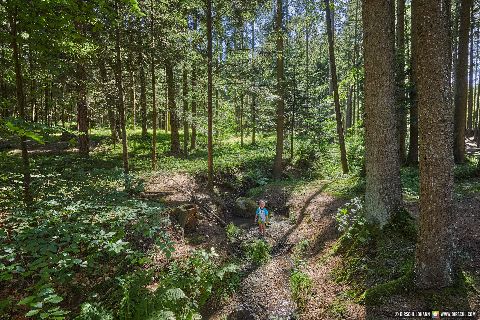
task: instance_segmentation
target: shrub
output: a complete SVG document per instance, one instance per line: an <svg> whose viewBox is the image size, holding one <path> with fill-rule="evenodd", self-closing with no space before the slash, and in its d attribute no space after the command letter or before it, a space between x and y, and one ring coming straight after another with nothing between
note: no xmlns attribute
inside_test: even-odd
<svg viewBox="0 0 480 320"><path fill-rule="evenodd" d="M262 264L270 260L271 256L270 255L271 247L266 241L262 240L254 240L254 241L247 244L245 248L247 259L248 259L257 264Z"/></svg>
<svg viewBox="0 0 480 320"><path fill-rule="evenodd" d="M300 310L304 309L311 295L312 287L312 281L310 277L305 273L297 269L293 269L290 278L290 283L292 298L295 302Z"/></svg>
<svg viewBox="0 0 480 320"><path fill-rule="evenodd" d="M237 240L241 233L241 229L231 222L226 227L226 234L229 241L233 242L236 240Z"/></svg>

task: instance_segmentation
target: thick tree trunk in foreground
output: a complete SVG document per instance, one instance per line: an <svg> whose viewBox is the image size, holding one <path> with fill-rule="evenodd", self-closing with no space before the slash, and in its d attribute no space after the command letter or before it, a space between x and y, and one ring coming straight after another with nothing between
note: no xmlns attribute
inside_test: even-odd
<svg viewBox="0 0 480 320"><path fill-rule="evenodd" d="M331 74L331 80L333 92L335 108L336 120L337 133L339 141L341 160L342 170L344 174L349 172L348 166L346 152L344 137L344 131L343 127L338 90L338 83L337 78L335 57L334 50L333 27L331 17L330 5L329 0L324 0L325 2L327 32L329 47L329 62Z"/></svg>
<svg viewBox="0 0 480 320"><path fill-rule="evenodd" d="M468 88L467 84L468 58L469 28L470 30L470 12L473 0L461 0L460 25L457 63L455 73L455 92L454 143L454 158L456 163L463 163L465 160L465 136L466 116L467 102Z"/></svg>
<svg viewBox="0 0 480 320"><path fill-rule="evenodd" d="M120 124L122 143L122 152L123 166L125 177L126 184L125 186L126 190L129 186L128 183L129 165L128 158L127 135L126 130L125 107L124 97L123 90L123 81L122 72L123 70L121 56L120 40L121 42L120 33L120 28L117 26L115 31L116 35L115 49L116 55L116 82L118 94L118 111ZM118 4L116 1L117 10L117 14L119 14Z"/></svg>
<svg viewBox="0 0 480 320"><path fill-rule="evenodd" d="M363 0L364 46L365 72L365 142L366 154L365 158L366 170L366 182L365 205L368 223L384 226L395 213L402 207L402 195L400 179L399 147L398 138L398 115L395 105L395 65L394 0Z"/></svg>
<svg viewBox="0 0 480 320"><path fill-rule="evenodd" d="M171 130L171 148L170 150L173 155L178 156L180 153L179 125L178 117L176 107L176 96L172 62L169 59L166 64L166 72L168 92L168 109L170 116L170 122L169 122Z"/></svg>
<svg viewBox="0 0 480 320"><path fill-rule="evenodd" d="M468 91L468 95L467 118L467 135L471 135L473 127L473 116L474 94L474 87L473 83L474 69L474 48L473 50L474 42L474 23L473 6L471 11L470 36L470 50L469 56L470 60L469 65Z"/></svg>
<svg viewBox="0 0 480 320"><path fill-rule="evenodd" d="M207 143L208 157L208 181L207 186L210 191L213 191L213 117L212 102L213 88L212 65L212 0L207 0L207 101L208 123Z"/></svg>
<svg viewBox="0 0 480 320"><path fill-rule="evenodd" d="M277 0L275 29L276 33L276 63L277 93L276 118L276 152L273 171L273 175L275 179L281 179L283 168L283 164L284 124L284 51L282 23L283 24L282 0Z"/></svg>
<svg viewBox="0 0 480 320"><path fill-rule="evenodd" d="M448 12L449 8L437 0L414 0L412 5L413 27L413 38L416 48L416 56L417 72L415 72L417 89L419 114L420 168L420 202L419 235L416 251L415 264L415 282L419 288L437 288L453 284L452 243L451 226L453 222L453 169L454 161L452 152L453 130L453 115L451 111L450 84L450 46Z"/></svg>
<svg viewBox="0 0 480 320"><path fill-rule="evenodd" d="M405 0L397 0L397 7L396 44L396 84L397 88L396 95L396 100L398 111L399 139L399 154L400 164L406 164L406 133L407 127L405 95L405 21Z"/></svg>
<svg viewBox="0 0 480 320"><path fill-rule="evenodd" d="M17 106L20 118L24 121L26 120L25 105L25 99L22 72L18 42L17 19L17 8L15 5L14 11L11 16L10 22L11 28L11 46L12 46L15 71L16 97L17 101ZM22 154L23 176L23 198L25 205L29 206L32 203L33 199L30 188L31 180L28 151L26 141L26 136L20 136L20 141Z"/></svg>
<svg viewBox="0 0 480 320"><path fill-rule="evenodd" d="M409 117L410 119L409 146L407 158L407 164L410 166L414 166L418 165L418 111L417 96L415 78L415 72L417 68L415 58L416 53L415 43L411 42L411 66L409 75L412 85L409 93L410 105Z"/></svg>

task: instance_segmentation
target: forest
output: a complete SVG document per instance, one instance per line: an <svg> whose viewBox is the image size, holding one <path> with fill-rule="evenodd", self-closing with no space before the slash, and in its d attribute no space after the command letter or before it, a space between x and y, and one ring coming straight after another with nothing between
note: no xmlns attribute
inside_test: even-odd
<svg viewBox="0 0 480 320"><path fill-rule="evenodd" d="M0 319L146 320L383 319L480 319L480 0L0 0Z"/></svg>

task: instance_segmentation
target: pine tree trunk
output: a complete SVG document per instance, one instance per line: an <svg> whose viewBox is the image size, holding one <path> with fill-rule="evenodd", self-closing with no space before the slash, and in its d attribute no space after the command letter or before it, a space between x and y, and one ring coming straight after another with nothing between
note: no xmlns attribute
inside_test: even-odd
<svg viewBox="0 0 480 320"><path fill-rule="evenodd" d="M211 191L213 191L213 122L212 97L213 93L212 56L212 35L213 31L212 22L212 0L207 0L207 102L208 124L207 142L208 160L207 158L208 166L208 181L207 188Z"/></svg>
<svg viewBox="0 0 480 320"><path fill-rule="evenodd" d="M119 124L121 132L122 144L122 152L123 166L125 177L125 189L129 190L129 183L128 179L129 169L128 155L127 138L126 128L125 109L123 89L123 79L122 74L123 70L121 56L121 50L120 43L121 39L120 28L118 25L115 30L115 45L116 59L115 63L116 67L116 82L118 98L117 104L119 117ZM118 19L120 15L118 5L118 0L115 3L118 17Z"/></svg>
<svg viewBox="0 0 480 320"><path fill-rule="evenodd" d="M78 61L77 64L77 76L78 80L77 87L77 129L79 133L79 151L80 155L85 156L89 156L89 146L88 123L88 110L87 95L86 76L87 78L85 67L82 62Z"/></svg>
<svg viewBox="0 0 480 320"><path fill-rule="evenodd" d="M331 76L331 80L333 92L335 108L336 122L337 133L339 141L340 152L341 160L341 164L343 173L348 173L349 170L348 167L346 151L344 137L344 131L342 121L341 109L340 104L338 90L338 85L336 69L336 61L335 63L333 24L332 25L331 15L330 4L329 0L324 0L326 13L327 35L328 39L329 55L329 61Z"/></svg>
<svg viewBox="0 0 480 320"><path fill-rule="evenodd" d="M22 71L18 41L17 20L17 7L15 6L10 18L11 36L11 43L13 54L15 73L16 96L18 109L20 118L24 121L26 121L26 116L25 111L26 107ZM21 149L22 153L23 185L23 200L25 205L30 206L33 200L33 199L30 187L31 183L31 179L29 163L29 156L26 141L26 136L22 135L20 138Z"/></svg>
<svg viewBox="0 0 480 320"><path fill-rule="evenodd" d="M416 53L415 43L411 42L411 50L410 62L411 66L409 70L409 76L411 84L409 92L410 107L409 114L409 118L410 124L409 129L409 145L407 159L407 164L410 166L414 166L418 165L418 118L417 97L414 71L417 69L415 59Z"/></svg>
<svg viewBox="0 0 480 320"><path fill-rule="evenodd" d="M107 112L111 134L112 143L115 144L117 141L117 136L115 126L115 112L114 110L115 102L108 84L109 80L108 79L108 75L106 67L105 59L100 59L99 64L100 77L102 81L103 85L103 94L105 95L105 99Z"/></svg>
<svg viewBox="0 0 480 320"><path fill-rule="evenodd" d="M396 83L397 89L396 96L396 100L398 111L399 139L399 157L401 165L406 163L406 137L407 123L406 114L405 91L405 17L405 0L397 0L397 7L396 44L397 42L396 49Z"/></svg>
<svg viewBox="0 0 480 320"><path fill-rule="evenodd" d="M276 117L276 152L273 171L273 175L276 180L281 178L283 170L283 156L284 134L284 56L283 31L282 29L283 21L283 9L282 0L276 0L276 21L275 25L276 39L276 62L277 94Z"/></svg>
<svg viewBox="0 0 480 320"><path fill-rule="evenodd" d="M152 162L152 170L155 171L157 166L157 156L156 152L157 148L157 122L156 89L156 85L155 62L155 57L152 49L151 56L150 66L151 70L151 79L152 101L152 156L151 154ZM151 35L151 42L152 48L155 48L154 22L154 15L153 10L154 12L153 2L151 2L151 17L150 15L151 21L150 29Z"/></svg>
<svg viewBox="0 0 480 320"><path fill-rule="evenodd" d="M255 88L253 87L251 98L251 127L252 131L251 144L254 145L256 144L256 103ZM252 34L251 50L252 58L251 56L252 65L254 65L254 51L255 39L254 22L252 22L252 30L251 28ZM253 81L253 86L255 86L255 84ZM278 1L277 4L278 6Z"/></svg>
<svg viewBox="0 0 480 320"><path fill-rule="evenodd" d="M194 65L192 66L191 85L192 94L191 107L191 128L190 145L190 149L193 150L196 148L196 119L197 105L196 84L196 66Z"/></svg>
<svg viewBox="0 0 480 320"><path fill-rule="evenodd" d="M474 94L473 96L474 90L473 80L474 64L474 52L473 48L474 42L474 21L473 6L471 12L470 35L470 52L469 56L470 58L469 69L468 92L467 120L467 126L466 131L468 136L472 135L473 121L473 116Z"/></svg>
<svg viewBox="0 0 480 320"><path fill-rule="evenodd" d="M143 52L140 52L138 62L140 70L139 69L140 85L140 99L141 115L142 137L146 137L147 135L147 109L146 86L146 78L144 62L143 56Z"/></svg>
<svg viewBox="0 0 480 320"><path fill-rule="evenodd" d="M184 133L183 140L183 153L186 158L188 155L189 131L188 114L188 72L187 67L185 62L183 69L183 135Z"/></svg>
<svg viewBox="0 0 480 320"><path fill-rule="evenodd" d="M368 222L383 227L402 206L402 194L400 178L400 171L398 133L398 114L395 105L395 27L394 0L363 0L364 47L365 75L365 143L366 153L365 157L366 177L365 208Z"/></svg>
<svg viewBox="0 0 480 320"><path fill-rule="evenodd" d="M455 76L455 95L454 140L454 157L456 163L463 163L465 160L465 136L466 116L467 102L468 88L467 84L468 58L469 31L470 27L470 11L472 7L472 0L462 0L461 3L459 39L458 46L458 55Z"/></svg>
<svg viewBox="0 0 480 320"><path fill-rule="evenodd" d="M352 127L352 102L353 90L353 86L350 86L347 95L347 100L346 119L346 127L347 129Z"/></svg>
<svg viewBox="0 0 480 320"><path fill-rule="evenodd" d="M412 5L413 39L415 43L416 65L417 69L415 73L417 89L419 115L420 201L419 232L415 257L415 284L421 288L439 288L451 285L453 281L453 262L452 231L451 227L453 223L453 169L454 161L452 152L453 132L453 115L451 111L450 82L451 48L450 44L448 12L449 8L437 0L414 0Z"/></svg>
<svg viewBox="0 0 480 320"><path fill-rule="evenodd" d="M170 117L170 121L169 122L171 130L171 148L170 150L172 154L176 156L180 155L179 123L178 118L176 107L176 93L174 80L173 67L172 63L169 59L166 63L166 72L168 92L168 109Z"/></svg>

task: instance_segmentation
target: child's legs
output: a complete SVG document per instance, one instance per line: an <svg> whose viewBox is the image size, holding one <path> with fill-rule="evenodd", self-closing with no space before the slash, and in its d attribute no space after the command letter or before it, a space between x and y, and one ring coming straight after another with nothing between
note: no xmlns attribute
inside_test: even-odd
<svg viewBox="0 0 480 320"><path fill-rule="evenodd" d="M263 233L265 232L265 223L263 222L261 223L260 224L260 232Z"/></svg>

